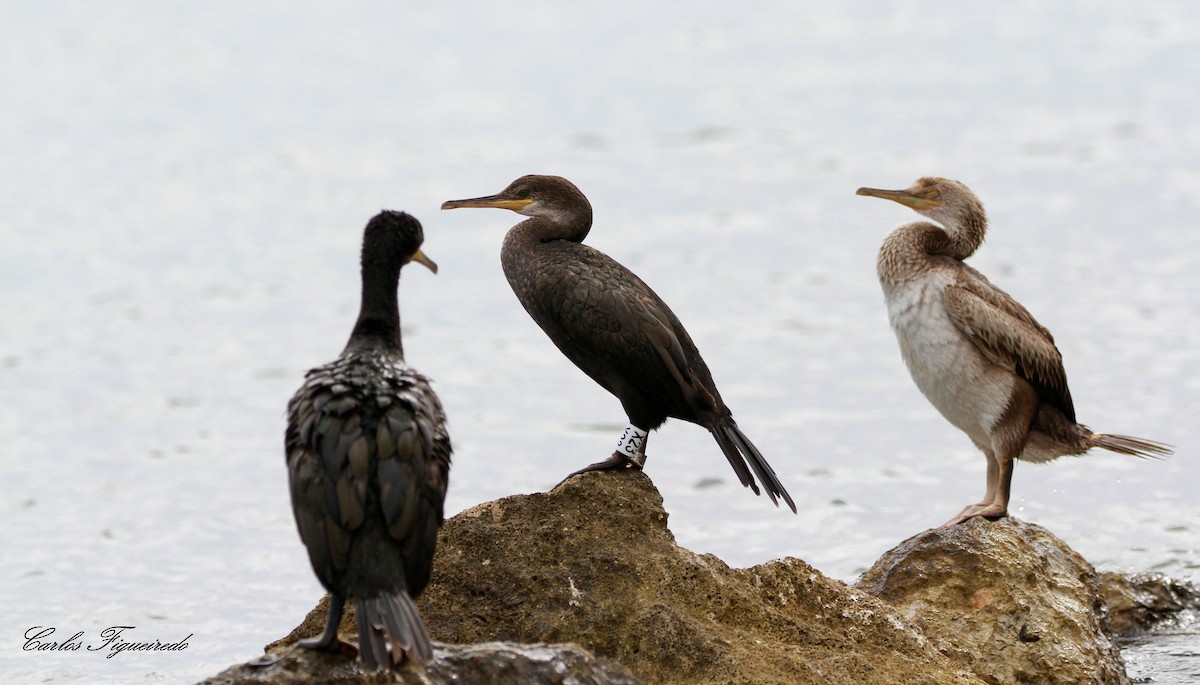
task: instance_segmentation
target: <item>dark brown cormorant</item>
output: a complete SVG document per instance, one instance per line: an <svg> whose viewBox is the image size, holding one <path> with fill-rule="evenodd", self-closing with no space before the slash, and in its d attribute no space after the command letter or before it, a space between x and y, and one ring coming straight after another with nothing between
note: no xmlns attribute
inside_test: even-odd
<svg viewBox="0 0 1200 685"><path fill-rule="evenodd" d="M944 525L952 525L979 516L996 519L1007 515L1014 459L1042 462L1098 447L1122 454L1147 457L1172 453L1168 445L1123 435L1097 434L1077 422L1061 356L1050 333L1018 302L964 262L984 241L988 221L981 202L964 184L949 179L925 177L906 190L858 189L857 194L884 198L898 202L937 222L913 222L896 227L886 238L878 255L878 274L885 296L890 320L906 364L918 388L950 423L966 433L987 459L987 486L983 501L969 505Z"/></svg>
<svg viewBox="0 0 1200 685"><path fill-rule="evenodd" d="M413 260L436 272L436 265L421 253L422 227L415 218L403 212L383 211L365 227L362 249L362 297L359 317L339 359L308 372L305 383L290 400L285 441L291 498L297 525L317 577L331 595L327 623L321 636L298 643L302 647L330 650L339 648L337 633L345 600L354 601L358 625L360 659L372 672L406 660L430 660L433 647L413 602L429 581L438 531L442 523L451 450L443 409L428 380L405 363L402 349L397 291L401 266Z"/></svg>
<svg viewBox="0 0 1200 685"><path fill-rule="evenodd" d="M578 471L643 467L645 456L647 434L672 416L709 429L743 484L759 494L752 470L773 503L780 496L795 513L796 505L760 452L741 431L720 396L707 367L682 324L658 295L632 272L603 253L582 243L592 226L592 206L574 184L561 177L530 175L519 178L496 196L444 202L441 208L486 207L509 209L530 218L511 228L504 241L501 256L505 276L525 309L567 358L621 401L630 423L611 457Z"/></svg>

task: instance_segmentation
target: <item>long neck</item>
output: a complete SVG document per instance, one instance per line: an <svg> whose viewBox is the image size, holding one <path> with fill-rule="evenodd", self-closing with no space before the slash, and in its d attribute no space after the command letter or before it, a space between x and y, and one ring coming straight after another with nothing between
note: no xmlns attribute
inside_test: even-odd
<svg viewBox="0 0 1200 685"><path fill-rule="evenodd" d="M918 278L933 268L936 256L948 256L953 242L949 234L939 225L929 222L916 222L898 226L883 240L877 259L877 270L880 281L886 292L904 283Z"/></svg>
<svg viewBox="0 0 1200 685"><path fill-rule="evenodd" d="M542 254L540 249L548 222L537 218L532 218L518 224L510 229L504 239L501 251L501 262L506 278L520 298L522 293L531 292L536 289L536 277L539 270L538 262Z"/></svg>
<svg viewBox="0 0 1200 685"><path fill-rule="evenodd" d="M942 245L929 245L942 250L938 252L930 251L929 254L943 254L958 260L964 260L975 252L984 240L987 228L987 221L986 216L981 209L964 211L949 218L938 217L945 226L946 242Z"/></svg>
<svg viewBox="0 0 1200 685"><path fill-rule="evenodd" d="M539 243L554 240L564 240L581 243L589 233L592 225L592 211L590 205L584 200L580 203L543 209L510 230L510 235L518 232L523 239L536 239Z"/></svg>
<svg viewBox="0 0 1200 685"><path fill-rule="evenodd" d="M379 267L364 269L361 305L359 315L346 347L346 351L370 348L391 350L403 357L403 352L400 331L400 318L398 304L399 268Z"/></svg>
<svg viewBox="0 0 1200 685"><path fill-rule="evenodd" d="M592 223L592 212L588 211L586 216L576 216L574 222L554 221L547 217L535 216L512 227L504 238L504 245L500 249L500 264L504 269L504 276L528 312L533 313L532 307L542 298L539 294L539 276L544 276L546 272L567 269L564 260L572 260L577 251L587 251L581 244Z"/></svg>
<svg viewBox="0 0 1200 685"><path fill-rule="evenodd" d="M987 219L982 207L966 207L954 213L929 213L930 217L941 223L916 222L899 226L888 235L880 249L877 263L878 275L886 287L917 276L930 268L935 258L944 257L961 262L974 253L983 242L987 228Z"/></svg>
<svg viewBox="0 0 1200 685"><path fill-rule="evenodd" d="M537 257L539 244L557 240L581 243L589 231L591 223L590 209L586 214L577 214L569 217L558 215L552 217L534 216L512 227L507 234L503 243L501 255L506 274L520 266L520 262L527 262Z"/></svg>

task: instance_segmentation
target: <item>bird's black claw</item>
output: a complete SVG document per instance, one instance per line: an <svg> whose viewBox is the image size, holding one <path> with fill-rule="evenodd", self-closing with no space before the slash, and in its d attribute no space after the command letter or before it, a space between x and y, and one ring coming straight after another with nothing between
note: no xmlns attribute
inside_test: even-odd
<svg viewBox="0 0 1200 685"><path fill-rule="evenodd" d="M629 469L642 470L645 460L645 456L640 454L640 460L628 457L614 452L608 459L588 465L566 476L559 484L579 475L589 472L596 471L619 470Z"/></svg>
<svg viewBox="0 0 1200 685"><path fill-rule="evenodd" d="M253 668L263 668L273 665L282 659L284 653L278 653L276 654L266 654L245 663L245 666Z"/></svg>

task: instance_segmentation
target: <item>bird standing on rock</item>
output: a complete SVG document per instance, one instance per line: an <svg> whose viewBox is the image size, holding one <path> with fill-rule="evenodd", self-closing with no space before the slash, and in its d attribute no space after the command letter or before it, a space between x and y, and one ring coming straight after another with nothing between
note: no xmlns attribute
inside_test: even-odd
<svg viewBox="0 0 1200 685"><path fill-rule="evenodd" d="M964 262L983 242L988 224L982 203L963 183L943 178L924 177L907 190L858 189L857 194L896 201L935 221L901 224L886 237L879 252L877 266L889 316L905 362L918 388L949 422L967 434L988 460L985 498L966 507L944 525L953 525L974 517L999 518L1007 516L1014 460L1044 462L1066 455L1079 455L1094 447L1143 458L1171 454L1169 445L1124 435L1098 434L1077 422L1060 353L1049 331L1037 322L1022 305Z"/></svg>
<svg viewBox="0 0 1200 685"><path fill-rule="evenodd" d="M661 298L635 274L605 254L582 243L592 226L592 208L586 197L569 181L558 176L526 175L493 196L443 202L442 209L477 207L510 209L529 218L509 230L500 253L506 278L525 309L568 359L621 401L630 423L610 458L575 472L643 467L648 433L673 416L709 429L743 485L760 494L751 471L774 504L781 497L795 513L795 504L763 456L738 427L719 394L708 369L686 330Z"/></svg>
<svg viewBox="0 0 1200 685"><path fill-rule="evenodd" d="M397 289L402 265L414 260L436 272L436 265L419 251L423 238L420 222L406 213L385 211L371 219L365 229L362 248L362 296L360 313L347 345L337 360L308 372L305 383L289 401L285 441L290 490L296 522L317 577L331 595L327 622L320 638L298 642L301 647L327 650L354 649L337 641L337 632L346 600L355 602L360 659L371 672L410 660L423 661L432 658L432 645L413 602L428 583L447 488L451 449L443 409L428 380L405 363L401 339Z"/></svg>

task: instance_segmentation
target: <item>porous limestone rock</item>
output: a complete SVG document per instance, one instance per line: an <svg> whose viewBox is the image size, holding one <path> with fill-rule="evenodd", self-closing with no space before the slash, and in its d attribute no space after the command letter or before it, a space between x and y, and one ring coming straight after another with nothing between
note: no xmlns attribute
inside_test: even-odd
<svg viewBox="0 0 1200 685"><path fill-rule="evenodd" d="M989 683L1055 685L1123 685L1129 683L1119 651L1103 628L1104 603L1099 593L1099 582L1092 565L1044 528L1009 517L992 522L978 517L960 525L930 530L906 540L880 558L855 586L894 605L957 664Z"/></svg>
<svg viewBox="0 0 1200 685"><path fill-rule="evenodd" d="M620 662L639 678L657 685L752 684L879 685L901 683L979 685L980 681L960 671L891 606L825 576L799 559L782 559L746 569L733 569L714 556L697 554L675 545L659 493L641 472L597 472L570 479L550 492L509 497L477 506L448 520L440 535L432 582L417 603L432 637L439 642L465 644L497 640L521 643L576 643L601 658ZM298 629L271 648L319 633L326 615L323 601ZM343 636L355 632L349 607L341 628ZM764 505L763 517L788 515Z"/></svg>
<svg viewBox="0 0 1200 685"><path fill-rule="evenodd" d="M1191 584L1169 578L1160 574L1141 574L1130 576L1112 572L1099 573L1101 594L1107 607L1104 623L1105 631L1112 637L1133 637L1152 630L1159 625L1177 619L1182 612L1200 610L1200 591Z"/></svg>
<svg viewBox="0 0 1200 685"><path fill-rule="evenodd" d="M448 685L494 685L504 683L527 685L645 685L620 665L599 659L573 645L520 645L501 643L485 643L465 646L435 645L434 660L423 667L408 666L372 674L365 673L357 662L348 656L323 653L302 649L277 651L278 661L268 666L237 665L198 685L326 685L347 684Z"/></svg>

